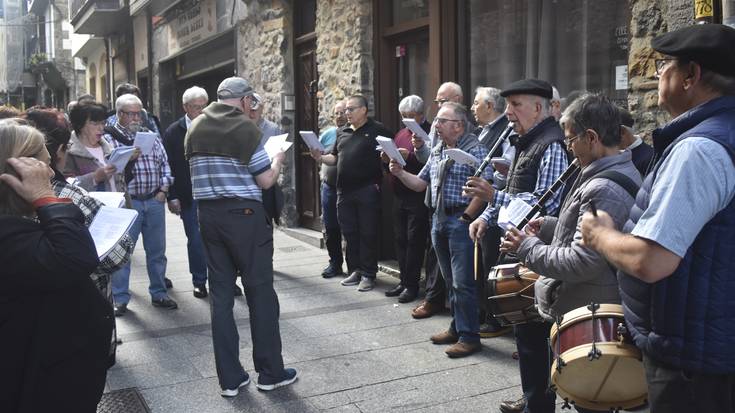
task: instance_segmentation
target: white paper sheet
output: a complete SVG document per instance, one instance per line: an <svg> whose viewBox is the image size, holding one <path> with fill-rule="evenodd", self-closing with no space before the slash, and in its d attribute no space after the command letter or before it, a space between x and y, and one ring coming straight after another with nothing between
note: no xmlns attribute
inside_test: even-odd
<svg viewBox="0 0 735 413"><path fill-rule="evenodd" d="M398 162L401 166L405 166L406 163L399 151L393 140L389 138L383 136L379 136L375 138L381 149L389 158Z"/></svg>
<svg viewBox="0 0 735 413"><path fill-rule="evenodd" d="M137 217L138 213L133 209L117 208L106 206L100 208L88 229L94 241L98 255L100 259L106 256L112 250L114 246L128 231Z"/></svg>
<svg viewBox="0 0 735 413"><path fill-rule="evenodd" d="M318 149L320 152L325 153L327 149L320 143L318 136L314 132L310 131L300 131L299 133L308 147L311 149Z"/></svg>
<svg viewBox="0 0 735 413"><path fill-rule="evenodd" d="M478 165L482 162L474 156L460 149L455 148L443 150L444 152L449 158L453 159L456 163L461 164L466 164L475 167L480 166Z"/></svg>
<svg viewBox="0 0 735 413"><path fill-rule="evenodd" d="M133 154L136 147L122 146L117 148L113 149L107 162L109 166L110 165L115 165L117 173L122 173Z"/></svg>
<svg viewBox="0 0 735 413"><path fill-rule="evenodd" d="M416 136L421 138L426 144L430 144L430 139L428 135L420 125L414 119L410 118L405 118L401 120Z"/></svg>
<svg viewBox="0 0 735 413"><path fill-rule="evenodd" d="M152 153L153 147L158 136L155 132L137 132L135 138L134 142L134 146L140 148L142 155L149 155Z"/></svg>
<svg viewBox="0 0 735 413"><path fill-rule="evenodd" d="M285 152L292 146L292 142L285 142L288 137L288 133L284 134L276 135L269 138L265 143L264 148L268 155L271 160L277 153L282 151Z"/></svg>
<svg viewBox="0 0 735 413"><path fill-rule="evenodd" d="M498 214L498 218L497 222L498 226L505 230L510 225L517 227L523 219L531 210L532 206L518 198L513 198L507 207L501 207Z"/></svg>
<svg viewBox="0 0 735 413"><path fill-rule="evenodd" d="M105 205L111 207L116 207L118 208L123 206L125 202L124 193L122 192L102 192L92 191L87 194L92 197L103 203Z"/></svg>

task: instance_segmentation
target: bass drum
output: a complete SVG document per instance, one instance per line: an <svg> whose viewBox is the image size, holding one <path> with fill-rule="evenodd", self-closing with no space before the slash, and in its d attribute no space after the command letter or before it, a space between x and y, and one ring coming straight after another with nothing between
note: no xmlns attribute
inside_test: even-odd
<svg viewBox="0 0 735 413"><path fill-rule="evenodd" d="M561 324L553 324L550 335L550 342L554 358L551 371L551 381L557 394L567 402L586 408L605 411L610 410L614 411L639 407L646 403L647 389L645 372L640 351L633 343L625 326L622 306L617 304L594 304L573 310L564 315Z"/></svg>
<svg viewBox="0 0 735 413"><path fill-rule="evenodd" d="M501 325L506 326L525 323L540 319L534 303L534 285L539 275L518 263L500 265L492 268L486 283L487 301L487 309Z"/></svg>

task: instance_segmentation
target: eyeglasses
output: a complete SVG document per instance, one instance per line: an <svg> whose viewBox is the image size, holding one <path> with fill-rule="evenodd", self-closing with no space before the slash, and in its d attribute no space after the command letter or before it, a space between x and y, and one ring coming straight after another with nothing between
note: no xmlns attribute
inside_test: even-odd
<svg viewBox="0 0 735 413"><path fill-rule="evenodd" d="M120 110L120 114L124 115L128 117L140 117L141 115L141 111L124 111Z"/></svg>
<svg viewBox="0 0 735 413"><path fill-rule="evenodd" d="M345 113L345 111L337 111L333 113L333 116L336 117L340 117L344 115Z"/></svg>
<svg viewBox="0 0 735 413"><path fill-rule="evenodd" d="M203 110L206 106L207 105L200 105L190 104L186 104L187 108L188 108L193 111L199 111Z"/></svg>
<svg viewBox="0 0 735 413"><path fill-rule="evenodd" d="M449 101L451 100L446 98L442 98L440 99L436 99L435 98L434 103L440 106Z"/></svg>
<svg viewBox="0 0 735 413"><path fill-rule="evenodd" d="M434 121L438 124L441 125L442 125L448 122L461 122L460 120L456 119L437 118L436 117Z"/></svg>
<svg viewBox="0 0 735 413"><path fill-rule="evenodd" d="M360 107L346 107L345 109L345 113L351 113L358 109L362 108L362 106L358 106Z"/></svg>
<svg viewBox="0 0 735 413"><path fill-rule="evenodd" d="M661 77L663 71L667 66L669 62L677 60L673 58L663 58L661 59L656 59L654 60L655 64L655 73L657 77Z"/></svg>
<svg viewBox="0 0 735 413"><path fill-rule="evenodd" d="M565 145L567 146L571 145L571 144L585 133L585 131L582 132L576 135L571 138L566 138L565 136L564 141Z"/></svg>

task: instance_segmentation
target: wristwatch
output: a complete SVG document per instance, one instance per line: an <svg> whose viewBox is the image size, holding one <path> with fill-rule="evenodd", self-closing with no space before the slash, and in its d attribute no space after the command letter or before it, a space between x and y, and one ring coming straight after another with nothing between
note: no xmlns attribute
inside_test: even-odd
<svg viewBox="0 0 735 413"><path fill-rule="evenodd" d="M460 216L460 220L466 222L471 223L473 220L473 218L466 213L463 213L461 217Z"/></svg>

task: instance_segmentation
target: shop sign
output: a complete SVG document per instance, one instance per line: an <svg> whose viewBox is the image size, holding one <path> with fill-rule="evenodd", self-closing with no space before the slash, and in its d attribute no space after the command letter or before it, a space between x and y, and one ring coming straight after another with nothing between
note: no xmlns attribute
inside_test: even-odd
<svg viewBox="0 0 735 413"><path fill-rule="evenodd" d="M185 49L198 42L216 34L216 4L215 0L202 0L193 6L180 13L168 26L169 54L173 54Z"/></svg>

